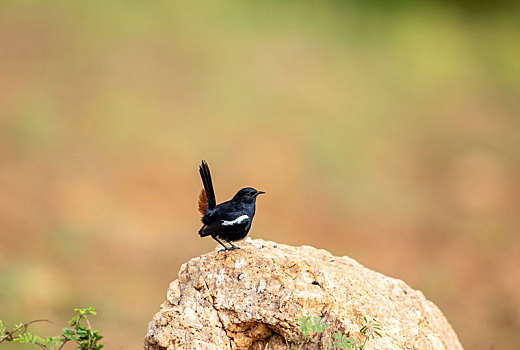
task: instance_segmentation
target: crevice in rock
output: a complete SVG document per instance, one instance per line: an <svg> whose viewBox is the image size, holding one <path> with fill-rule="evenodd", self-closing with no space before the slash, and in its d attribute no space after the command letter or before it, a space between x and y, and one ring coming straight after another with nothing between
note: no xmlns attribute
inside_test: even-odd
<svg viewBox="0 0 520 350"><path fill-rule="evenodd" d="M262 325L268 328L270 332L269 332L267 336L263 336L259 338L254 338L252 343L248 350L263 350L268 349L275 350L288 349L289 345L288 341L280 334L276 332L268 325L262 324L258 324L258 327Z"/></svg>

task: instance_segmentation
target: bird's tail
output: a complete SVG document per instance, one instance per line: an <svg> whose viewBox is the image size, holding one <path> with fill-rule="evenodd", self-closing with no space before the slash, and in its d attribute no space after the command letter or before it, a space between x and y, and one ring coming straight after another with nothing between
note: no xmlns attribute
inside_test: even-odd
<svg viewBox="0 0 520 350"><path fill-rule="evenodd" d="M206 232L203 230L206 228L205 224L198 232L201 238L202 237L208 236L211 234Z"/></svg>
<svg viewBox="0 0 520 350"><path fill-rule="evenodd" d="M207 210L211 210L215 209L216 205L216 200L214 191L210 172L208 164L203 160L199 168L199 173L200 173L204 188L201 192L198 205L199 207L199 211L204 215Z"/></svg>

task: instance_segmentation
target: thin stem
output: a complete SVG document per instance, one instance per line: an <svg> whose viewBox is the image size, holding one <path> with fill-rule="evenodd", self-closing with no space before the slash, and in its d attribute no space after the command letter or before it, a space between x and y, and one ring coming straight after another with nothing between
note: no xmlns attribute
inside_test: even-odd
<svg viewBox="0 0 520 350"><path fill-rule="evenodd" d="M0 340L0 344L1 343L6 340L9 341L13 341L13 335L22 329L24 334L27 330L28 326L33 323L40 322L48 322L53 323L49 320L43 319L37 319L39 320L35 320L22 324L21 324L13 329L13 330L5 332L6 336L6 337Z"/></svg>

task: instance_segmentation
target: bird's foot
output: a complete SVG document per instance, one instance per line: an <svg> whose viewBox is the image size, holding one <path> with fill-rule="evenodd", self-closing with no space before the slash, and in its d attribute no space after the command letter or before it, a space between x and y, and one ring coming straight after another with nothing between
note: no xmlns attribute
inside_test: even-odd
<svg viewBox="0 0 520 350"><path fill-rule="evenodd" d="M226 242L230 244L231 247L228 248L228 250L232 250L239 249L241 248L235 245L231 242L226 240Z"/></svg>
<svg viewBox="0 0 520 350"><path fill-rule="evenodd" d="M233 247L229 247L221 248L217 250L219 254L220 253L222 252L231 251L237 249L241 249L240 247L236 246L231 246Z"/></svg>

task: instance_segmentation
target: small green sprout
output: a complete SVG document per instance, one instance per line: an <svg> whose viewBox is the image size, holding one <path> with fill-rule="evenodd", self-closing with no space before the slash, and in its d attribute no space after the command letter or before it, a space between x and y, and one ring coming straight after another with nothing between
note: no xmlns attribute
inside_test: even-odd
<svg viewBox="0 0 520 350"><path fill-rule="evenodd" d="M332 334L329 339L325 339L325 349L328 350L340 349L353 350L363 350L368 340L376 338L374 336L382 337L382 325L374 318L365 317L363 317L364 323L359 332L363 335L364 339L362 345L358 340L351 338L349 332L345 334L339 331ZM297 319L300 331L303 333L303 339L296 348L292 346L292 349L303 349L304 342L312 341L316 346L321 339L327 326L324 322L321 317L303 317Z"/></svg>
<svg viewBox="0 0 520 350"><path fill-rule="evenodd" d="M32 344L38 346L42 349L49 350L60 350L68 342L75 342L77 345L76 350L99 350L103 348L104 344L98 342L103 339L98 330L92 330L90 323L87 316L97 314L93 307L74 309L76 313L68 323L68 326L62 329L62 334L58 336L43 338L28 331L28 326L33 323L47 321L49 320L36 320L26 323L17 324L12 330L7 330L0 319L0 343L7 341L28 344Z"/></svg>

